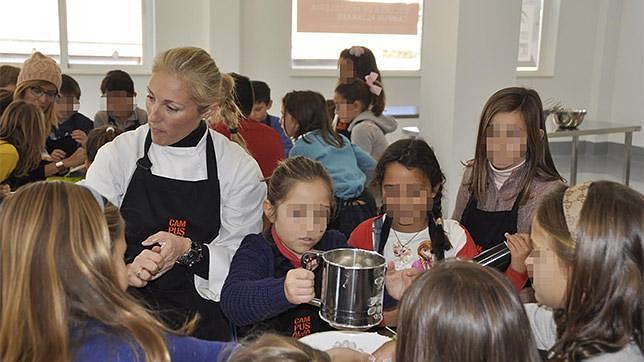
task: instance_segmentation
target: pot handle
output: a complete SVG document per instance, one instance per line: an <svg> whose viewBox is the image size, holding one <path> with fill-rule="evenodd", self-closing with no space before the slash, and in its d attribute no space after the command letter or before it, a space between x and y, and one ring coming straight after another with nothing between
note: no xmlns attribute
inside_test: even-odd
<svg viewBox="0 0 644 362"><path fill-rule="evenodd" d="M321 265L322 260L322 256L324 252L316 250L310 250L302 254L300 261L301 267L308 270L313 271L319 266Z"/></svg>

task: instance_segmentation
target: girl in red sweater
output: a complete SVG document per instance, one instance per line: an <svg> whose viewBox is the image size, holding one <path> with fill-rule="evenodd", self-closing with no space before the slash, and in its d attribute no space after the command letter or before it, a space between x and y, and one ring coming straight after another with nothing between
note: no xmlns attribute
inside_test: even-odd
<svg viewBox="0 0 644 362"><path fill-rule="evenodd" d="M375 169L374 185L382 192L384 214L365 220L351 233L348 244L360 248L377 251L394 264L397 270L415 268L426 270L444 259L456 257L470 259L477 255L481 248L474 242L465 228L455 220L443 219L441 200L445 177L434 153L427 143L421 140L404 139L391 144L385 151ZM527 281L527 274L517 265L522 265L529 251L529 247L523 247L522 240L513 239L509 245L516 268L509 267L505 274L519 290Z"/></svg>

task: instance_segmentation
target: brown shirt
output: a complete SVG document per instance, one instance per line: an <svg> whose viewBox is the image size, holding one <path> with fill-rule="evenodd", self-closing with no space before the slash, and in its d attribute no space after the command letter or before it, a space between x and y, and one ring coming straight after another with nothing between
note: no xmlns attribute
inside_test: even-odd
<svg viewBox="0 0 644 362"><path fill-rule="evenodd" d="M511 210L520 190L519 187L520 180L527 171L529 165L526 164L516 169L499 189L496 188L492 171L488 165L486 196L484 200L477 200L477 208L486 211L504 211ZM530 233L533 214L542 197L557 187L564 184L561 180L547 181L538 178L532 181L529 198L526 203L520 204L518 212L517 233ZM452 218L460 222L464 211L470 198L471 192L466 184L469 182L472 172L472 167L466 167L458 193Z"/></svg>

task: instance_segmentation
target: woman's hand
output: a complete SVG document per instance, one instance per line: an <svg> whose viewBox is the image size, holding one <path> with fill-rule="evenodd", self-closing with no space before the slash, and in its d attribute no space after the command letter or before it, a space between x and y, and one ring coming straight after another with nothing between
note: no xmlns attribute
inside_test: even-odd
<svg viewBox="0 0 644 362"><path fill-rule="evenodd" d="M156 246L151 250L146 249L136 256L132 263L127 265L128 277L128 285L139 288L146 286L148 281L152 280L160 269L162 264L162 257L160 254L160 246Z"/></svg>
<svg viewBox="0 0 644 362"><path fill-rule="evenodd" d="M187 238L181 237L165 231L161 231L149 237L141 244L145 246L151 246L157 244L160 246L159 251L162 260L156 273L152 278L152 280L156 279L172 268L178 258L186 253L191 247L192 242Z"/></svg>
<svg viewBox="0 0 644 362"><path fill-rule="evenodd" d="M397 300L400 300L404 292L418 275L420 274L420 270L413 268L397 271L393 262L390 261L387 265L385 276L385 286L388 294Z"/></svg>
<svg viewBox="0 0 644 362"><path fill-rule="evenodd" d="M526 273L527 271L526 260L533 248L531 239L529 234L519 234L519 233L511 235L507 233L505 235L511 255L511 262L510 267L516 271L520 273Z"/></svg>
<svg viewBox="0 0 644 362"><path fill-rule="evenodd" d="M301 268L288 270L284 283L284 292L287 299L291 304L300 304L309 302L315 297L314 284L314 273L309 270Z"/></svg>

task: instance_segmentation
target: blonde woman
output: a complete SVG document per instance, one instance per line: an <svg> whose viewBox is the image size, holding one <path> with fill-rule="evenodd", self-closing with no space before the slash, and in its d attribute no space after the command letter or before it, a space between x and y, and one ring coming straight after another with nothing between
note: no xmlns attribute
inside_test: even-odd
<svg viewBox="0 0 644 362"><path fill-rule="evenodd" d="M205 122L214 115L237 120L237 108L234 104L232 78L220 71L211 56L201 48L186 47L170 49L160 54L155 60L148 87L147 102L148 123L121 135L101 148L87 173L86 182L119 207L126 222L125 238L127 243L126 258L130 291L154 309L172 328L177 328L199 313L199 321L193 335L203 339L231 340L230 328L219 307L220 294L232 257L245 235L261 231L263 201L266 191L258 165L244 149L213 130L209 130Z"/></svg>
<svg viewBox="0 0 644 362"><path fill-rule="evenodd" d="M127 270L122 258L126 248L123 235L124 225L117 209L88 189L74 184L59 182L38 182L23 187L4 202L0 215L0 306L0 361L141 361L168 361L172 360L215 361L222 358L233 345L178 336L167 329L124 291L127 286Z"/></svg>
<svg viewBox="0 0 644 362"><path fill-rule="evenodd" d="M45 141L50 131L59 126L55 108L55 103L58 98L62 81L61 70L52 58L46 56L39 52L34 52L24 63L18 76L16 88L13 96L13 100L23 100L42 108L48 127L48 132L43 141ZM83 164L85 160L84 148L80 148L68 156L64 151L56 149L25 176L18 177L14 182L16 188L30 182L43 180L47 177L62 173L69 169ZM41 140L32 140L37 143ZM41 151L46 151L44 146Z"/></svg>

